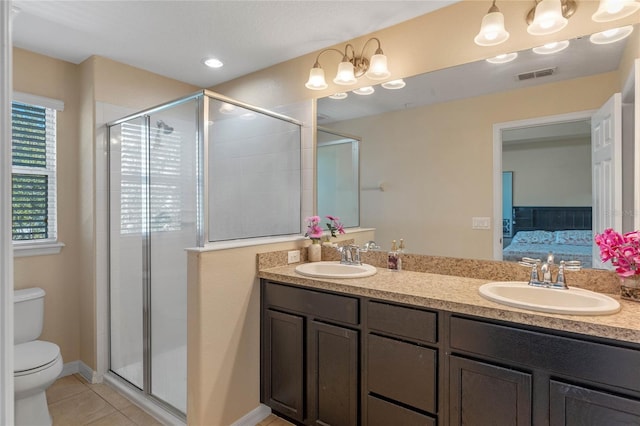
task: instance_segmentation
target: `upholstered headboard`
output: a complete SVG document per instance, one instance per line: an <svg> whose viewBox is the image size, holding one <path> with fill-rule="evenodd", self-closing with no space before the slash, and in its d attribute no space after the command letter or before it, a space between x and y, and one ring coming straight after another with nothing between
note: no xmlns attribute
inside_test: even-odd
<svg viewBox="0 0 640 426"><path fill-rule="evenodd" d="M528 206L518 206L513 208L513 231L515 235L518 231L541 230L553 231L560 230L592 230L592 207L558 207Z"/></svg>

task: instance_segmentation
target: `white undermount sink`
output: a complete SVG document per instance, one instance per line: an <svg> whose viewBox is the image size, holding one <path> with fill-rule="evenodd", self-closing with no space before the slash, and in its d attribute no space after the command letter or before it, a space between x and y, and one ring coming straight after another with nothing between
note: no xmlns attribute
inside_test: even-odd
<svg viewBox="0 0 640 426"><path fill-rule="evenodd" d="M531 286L524 282L491 282L480 287L479 292L482 297L501 304L529 310L560 314L581 315L604 315L616 313L620 310L620 304L615 299L602 294L578 288L558 289Z"/></svg>
<svg viewBox="0 0 640 426"><path fill-rule="evenodd" d="M295 271L304 276L320 278L338 278L342 279L347 278L359 278L371 276L377 273L377 270L374 266L366 264L356 265L342 264L338 261L321 261L301 264L295 267Z"/></svg>

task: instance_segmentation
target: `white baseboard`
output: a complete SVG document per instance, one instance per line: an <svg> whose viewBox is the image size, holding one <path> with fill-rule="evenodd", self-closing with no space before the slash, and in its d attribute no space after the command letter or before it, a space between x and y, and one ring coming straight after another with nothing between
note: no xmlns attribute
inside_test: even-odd
<svg viewBox="0 0 640 426"><path fill-rule="evenodd" d="M259 406L241 418L234 422L231 426L254 426L263 420L271 414L271 408L261 403Z"/></svg>
<svg viewBox="0 0 640 426"><path fill-rule="evenodd" d="M102 381L102 377L101 377L87 365L83 362L79 360L68 362L63 365L63 369L59 377L67 376L78 373L88 382L93 384L95 383L99 383Z"/></svg>

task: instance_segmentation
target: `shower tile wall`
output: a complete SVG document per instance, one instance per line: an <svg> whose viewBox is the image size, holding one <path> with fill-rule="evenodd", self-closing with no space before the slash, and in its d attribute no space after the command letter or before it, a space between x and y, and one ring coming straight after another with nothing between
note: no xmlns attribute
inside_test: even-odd
<svg viewBox="0 0 640 426"><path fill-rule="evenodd" d="M210 240L216 241L259 236L296 234L300 232L301 157L299 128L291 123L246 110L233 116L218 115L219 101L212 101L209 135L209 216Z"/></svg>

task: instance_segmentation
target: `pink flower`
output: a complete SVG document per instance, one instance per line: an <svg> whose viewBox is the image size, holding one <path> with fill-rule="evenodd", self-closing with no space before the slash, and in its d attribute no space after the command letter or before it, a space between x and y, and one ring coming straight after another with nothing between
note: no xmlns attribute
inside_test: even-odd
<svg viewBox="0 0 640 426"><path fill-rule="evenodd" d="M324 231L320 225L321 218L318 216L311 216L304 219L307 224L307 229L304 237L309 237L314 240L321 239ZM328 215L326 217L330 222L327 223L327 229L331 236L335 237L338 235L335 233L343 234L345 233L343 225L339 221L339 217Z"/></svg>
<svg viewBox="0 0 640 426"><path fill-rule="evenodd" d="M594 239L600 250L601 261L605 262L610 260L615 269L617 274L622 277L627 277L635 275L640 275L640 231L634 231L621 235L609 227L601 234L596 234Z"/></svg>

